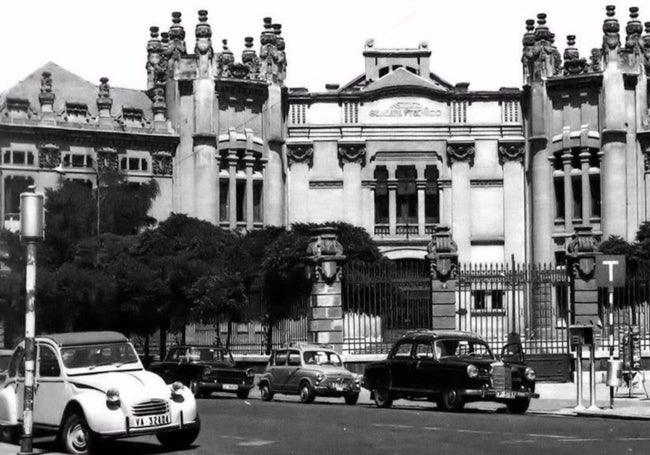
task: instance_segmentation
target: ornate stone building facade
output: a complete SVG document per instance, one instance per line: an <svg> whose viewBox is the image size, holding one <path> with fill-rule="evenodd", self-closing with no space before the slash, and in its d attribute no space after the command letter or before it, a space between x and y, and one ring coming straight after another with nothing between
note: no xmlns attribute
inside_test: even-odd
<svg viewBox="0 0 650 455"><path fill-rule="evenodd" d="M587 59L580 56L571 35L562 54L542 14L527 22L523 40L523 87L473 92L467 83L449 83L430 69L431 50L426 42L413 49L380 49L369 39L363 53L365 71L345 85L328 84L322 92L285 87L287 56L281 26L266 17L258 44L246 36L239 60L226 42L215 49L206 11L199 11L192 51L179 13L174 13L168 32L152 26L146 61L147 90L112 88L104 77L95 85L51 63L0 95L1 206L4 227L16 227L19 193L34 184L39 190L56 185L62 177L92 182L106 168L122 170L135 184L155 177L162 188L151 215L162 220L172 212L186 213L232 229L252 229L265 225L341 220L365 227L390 258L423 258L435 226L450 226L462 262L502 262L511 261L562 262L576 225L589 225L598 236L618 235L632 241L639 223L648 219L650 184L646 183L650 150L650 127L648 117L648 74L650 70L650 22L642 25L636 8L631 8L623 41L614 8L608 6L603 26L603 42Z"/></svg>

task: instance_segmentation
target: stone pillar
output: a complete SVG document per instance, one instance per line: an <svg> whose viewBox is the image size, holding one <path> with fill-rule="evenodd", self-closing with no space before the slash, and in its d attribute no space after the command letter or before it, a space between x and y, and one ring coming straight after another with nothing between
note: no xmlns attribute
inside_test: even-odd
<svg viewBox="0 0 650 455"><path fill-rule="evenodd" d="M650 216L650 145L643 145L644 149L643 155L644 165L644 190L645 212L645 219L648 219Z"/></svg>
<svg viewBox="0 0 650 455"><path fill-rule="evenodd" d="M590 166L590 160L591 154L589 149L585 148L580 154L581 172L582 205L582 212L581 216L583 225L589 225L592 211L591 202L591 194L589 170Z"/></svg>
<svg viewBox="0 0 650 455"><path fill-rule="evenodd" d="M39 97L39 101L41 108L41 122L48 124L56 124L56 116L54 110L55 95L53 91L53 87L52 76L50 72L46 71L42 73L41 81L41 85Z"/></svg>
<svg viewBox="0 0 650 455"><path fill-rule="evenodd" d="M96 101L98 112L98 122L100 127L108 128L112 129L113 125L113 120L111 116L111 110L113 102L110 93L110 87L108 83L109 79L105 77L101 77L98 93L98 97Z"/></svg>
<svg viewBox="0 0 650 455"><path fill-rule="evenodd" d="M428 253L426 257L430 262L432 286L432 328L439 330L456 330L456 295L458 260L458 248L452 237L449 227L438 225L427 248Z"/></svg>
<svg viewBox="0 0 650 455"><path fill-rule="evenodd" d="M236 178L238 157L235 150L230 150L227 158L229 174L228 204L229 222L229 228L234 230L237 226L237 182Z"/></svg>
<svg viewBox="0 0 650 455"><path fill-rule="evenodd" d="M499 161L503 168L503 197L504 217L503 221L504 229L504 257L509 258L514 255L516 261L523 261L525 253L525 217L524 186L524 173L523 162L525 153L523 141L507 142L503 141L498 144Z"/></svg>
<svg viewBox="0 0 650 455"><path fill-rule="evenodd" d="M343 140L338 143L338 156L339 164L343 172L343 212L344 220L349 223L358 226L362 224L362 218L363 210L361 186L361 170L366 162L366 152L365 143L356 141L354 142L349 141L343 142Z"/></svg>
<svg viewBox="0 0 650 455"><path fill-rule="evenodd" d="M313 282L310 301L310 313L308 319L308 328L310 340L314 342L331 344L337 352L342 353L344 336L341 285L342 265L345 260L343 249L337 238L337 229L330 227L312 229L312 237L307 249L307 260Z"/></svg>
<svg viewBox="0 0 650 455"><path fill-rule="evenodd" d="M268 141L268 148L267 163L264 175L264 219L266 225L279 226L283 226L285 218L285 179L283 166L282 153L283 143L276 141Z"/></svg>
<svg viewBox="0 0 650 455"><path fill-rule="evenodd" d="M254 228L254 205L253 182L253 170L255 162L255 157L253 156L251 151L247 151L244 158L246 177L246 183L245 196L246 194L245 215L246 229L249 231Z"/></svg>
<svg viewBox="0 0 650 455"><path fill-rule="evenodd" d="M425 235L425 199L425 195L426 181L418 181L416 184L417 189L418 211L418 235Z"/></svg>
<svg viewBox="0 0 650 455"><path fill-rule="evenodd" d="M553 196L554 192L551 166L549 162L546 139L530 141L530 145L532 160L532 223L533 263L549 263L554 261L552 245L552 240L554 221L554 210Z"/></svg>
<svg viewBox="0 0 650 455"><path fill-rule="evenodd" d="M568 256L570 268L568 272L572 274L574 286L574 306L572 310L574 317L574 324L596 325L599 317L598 298L598 288L595 279L595 268L596 256L602 254L596 250L597 243L592 231L592 226L575 226L575 231L571 242L568 248L569 252Z"/></svg>
<svg viewBox="0 0 650 455"><path fill-rule="evenodd" d="M570 150L567 150L562 156L563 168L564 200L564 204L565 232L572 232L573 230L574 202L571 169L572 171L572 162L573 156Z"/></svg>
<svg viewBox="0 0 650 455"><path fill-rule="evenodd" d="M193 139L194 183L193 187L194 197L193 211L195 217L213 223L218 223L219 203L219 188L218 184L219 166L216 156L216 137L212 134L194 134Z"/></svg>
<svg viewBox="0 0 650 455"><path fill-rule="evenodd" d="M471 201L470 168L474 164L475 148L473 142L449 142L447 149L447 162L452 168L452 229L455 233L455 239L458 245L458 254L461 261L471 261L471 232L472 220Z"/></svg>
<svg viewBox="0 0 650 455"><path fill-rule="evenodd" d="M611 235L616 235L626 238L626 195L627 191L626 184L626 135L624 131L602 131L602 148L603 154L601 164L601 186L602 202L601 225L603 233L603 238L607 239Z"/></svg>
<svg viewBox="0 0 650 455"><path fill-rule="evenodd" d="M387 184L389 196L389 236L396 236L397 212L397 183L395 180L395 169L389 170L389 180Z"/></svg>
<svg viewBox="0 0 650 455"><path fill-rule="evenodd" d="M300 143L287 143L287 157L290 170L289 203L291 218L288 223L299 222L309 222L309 171L313 165L313 142L302 142Z"/></svg>

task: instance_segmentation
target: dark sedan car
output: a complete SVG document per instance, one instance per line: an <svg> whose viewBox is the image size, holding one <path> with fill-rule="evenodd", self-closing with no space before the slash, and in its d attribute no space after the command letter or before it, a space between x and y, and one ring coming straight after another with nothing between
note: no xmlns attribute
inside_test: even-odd
<svg viewBox="0 0 650 455"><path fill-rule="evenodd" d="M196 397L205 397L216 391L234 393L240 398L247 398L254 384L254 373L249 369L244 369L237 367L230 352L223 348L211 346L178 346L170 349L164 361L152 363L149 369L159 375L168 383L179 381L188 386Z"/></svg>
<svg viewBox="0 0 650 455"><path fill-rule="evenodd" d="M535 392L535 372L526 366L521 344L506 345L500 357L496 358L487 343L479 336L471 332L422 330L408 333L395 343L386 360L373 363L367 366L364 375L363 386L371 391L371 395L378 407L390 407L395 398L436 400L439 408L446 411L460 411L466 402L477 401L491 401L505 403L510 413L526 413L531 399L540 397Z"/></svg>

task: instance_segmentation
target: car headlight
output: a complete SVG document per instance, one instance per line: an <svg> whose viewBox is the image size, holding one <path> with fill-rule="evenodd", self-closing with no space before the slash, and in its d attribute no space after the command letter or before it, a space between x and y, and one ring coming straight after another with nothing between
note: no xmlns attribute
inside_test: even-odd
<svg viewBox="0 0 650 455"><path fill-rule="evenodd" d="M361 378L362 378L360 375L356 374L354 376L354 381L358 386L361 382Z"/></svg>
<svg viewBox="0 0 650 455"><path fill-rule="evenodd" d="M470 378L474 378L478 377L479 373L479 371L477 367L475 365L471 364L467 366L467 373Z"/></svg>
<svg viewBox="0 0 650 455"><path fill-rule="evenodd" d="M318 373L316 377L316 382L319 383L324 379L324 375L320 373Z"/></svg>
<svg viewBox="0 0 650 455"><path fill-rule="evenodd" d="M249 377L254 377L255 375L255 374L251 368L248 368L246 371L246 375Z"/></svg>
<svg viewBox="0 0 650 455"><path fill-rule="evenodd" d="M171 389L171 398L173 401L180 402L184 401L183 392L185 387L181 382L177 381L172 384Z"/></svg>
<svg viewBox="0 0 650 455"><path fill-rule="evenodd" d="M535 372L532 368L528 367L527 367L524 374L525 374L526 379L530 381L534 381L536 377L536 373Z"/></svg>
<svg viewBox="0 0 650 455"><path fill-rule="evenodd" d="M113 410L119 408L121 403L119 391L117 388L110 388L106 393L106 404L108 408Z"/></svg>
<svg viewBox="0 0 650 455"><path fill-rule="evenodd" d="M212 372L212 369L209 367L205 367L203 370L202 374L205 378L205 376L209 376Z"/></svg>

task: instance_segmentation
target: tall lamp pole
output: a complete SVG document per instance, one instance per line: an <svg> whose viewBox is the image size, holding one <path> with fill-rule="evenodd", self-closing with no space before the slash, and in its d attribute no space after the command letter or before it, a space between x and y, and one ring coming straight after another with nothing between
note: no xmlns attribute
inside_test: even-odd
<svg viewBox="0 0 650 455"><path fill-rule="evenodd" d="M21 239L26 242L26 298L25 321L25 373L23 419L23 432L19 455L26 455L33 454L33 412L35 373L35 321L36 315L35 308L36 262L37 242L43 239L44 233L44 194L34 192L26 192L20 194L21 208Z"/></svg>

